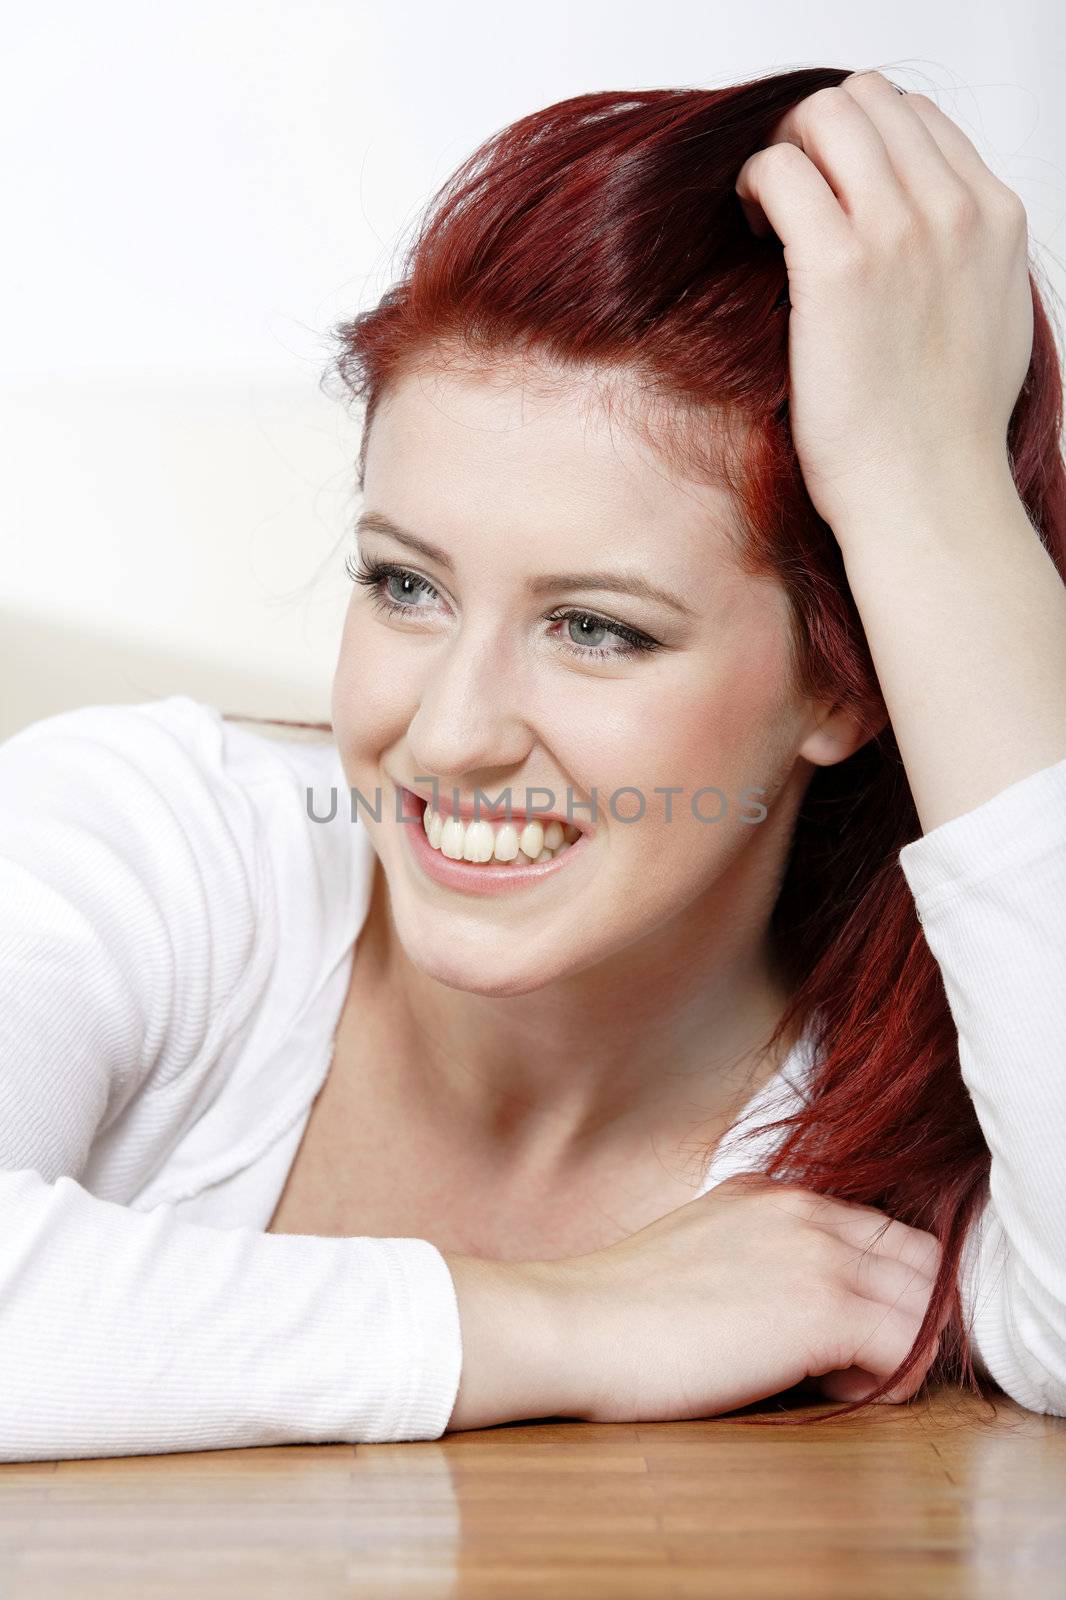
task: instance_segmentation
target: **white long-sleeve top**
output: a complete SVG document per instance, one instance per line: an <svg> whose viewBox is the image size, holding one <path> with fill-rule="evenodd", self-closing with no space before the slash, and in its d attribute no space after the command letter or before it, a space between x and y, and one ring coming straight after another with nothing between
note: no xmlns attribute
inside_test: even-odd
<svg viewBox="0 0 1066 1600"><path fill-rule="evenodd" d="M0 1461L55 1459L303 1442L433 1440L445 1431L457 1394L463 1354L457 1301L446 1259L427 1239L266 1234L329 1060L370 893L374 855L360 812L355 821L336 744L273 740L222 720L216 708L179 695L140 704L89 707L45 718L0 744ZM961 1069L992 1153L991 1198L968 1237L959 1281L980 1367L1026 1408L1066 1415L1066 760L1033 774L905 847L899 855L958 1028ZM709 1162L701 1191L760 1161L759 1143L735 1144L741 1129L786 1109L812 1067L806 1035Z"/></svg>

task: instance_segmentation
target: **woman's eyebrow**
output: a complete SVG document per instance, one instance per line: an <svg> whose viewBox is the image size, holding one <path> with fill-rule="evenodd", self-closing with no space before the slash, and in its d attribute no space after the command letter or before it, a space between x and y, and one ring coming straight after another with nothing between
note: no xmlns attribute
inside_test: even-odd
<svg viewBox="0 0 1066 1600"><path fill-rule="evenodd" d="M526 586L529 593L539 595L565 588L591 589L628 594L641 599L661 602L686 617L693 618L697 615L677 597L640 576L598 570L572 573L548 573L529 580ZM383 512L367 511L361 514L356 523L357 531L377 532L391 537L439 565L448 572L454 573L454 564L445 551L426 540L402 528Z"/></svg>

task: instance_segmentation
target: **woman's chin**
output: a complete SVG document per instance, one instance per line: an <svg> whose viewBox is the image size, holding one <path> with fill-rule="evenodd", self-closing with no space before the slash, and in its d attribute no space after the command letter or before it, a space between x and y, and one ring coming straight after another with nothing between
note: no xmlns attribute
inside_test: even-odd
<svg viewBox="0 0 1066 1600"><path fill-rule="evenodd" d="M497 959L490 962L474 953L466 960L452 951L442 960L428 959L424 951L406 946L410 962L427 976L451 988L490 998L513 997L542 989L558 975L553 971L546 971L543 966L532 968L516 963L510 965Z"/></svg>
<svg viewBox="0 0 1066 1600"><path fill-rule="evenodd" d="M450 988L490 998L512 997L537 991L564 974L565 968L561 962L547 962L528 950L509 956L501 950L499 940L476 938L465 940L453 929L429 927L425 918L412 922L402 915L396 915L396 928L398 941L412 966L425 976Z"/></svg>

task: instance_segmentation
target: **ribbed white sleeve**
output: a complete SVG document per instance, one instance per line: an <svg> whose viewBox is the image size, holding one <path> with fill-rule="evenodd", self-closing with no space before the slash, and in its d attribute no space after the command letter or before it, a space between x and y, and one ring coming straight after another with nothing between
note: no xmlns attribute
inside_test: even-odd
<svg viewBox="0 0 1066 1600"><path fill-rule="evenodd" d="M961 1071L991 1152L990 1198L967 1242L959 1280L965 1306L972 1308L974 1341L992 1376L1011 1397L1033 1411L1066 1415L1066 760L1011 785L974 810L941 825L901 850L900 862L912 892L930 950L938 962L958 1034Z"/></svg>
<svg viewBox="0 0 1066 1600"><path fill-rule="evenodd" d="M268 1235L249 1228L217 1229L175 1219L166 1206L143 1213L91 1196L70 1177L47 1183L33 1170L0 1173L0 1460L15 1461L138 1454L302 1442L373 1442L438 1438L447 1425L458 1384L457 1310L450 1271L437 1249L425 1240Z"/></svg>
<svg viewBox="0 0 1066 1600"><path fill-rule="evenodd" d="M234 1012L247 1005L251 970L268 983L271 948L261 925L261 843L239 793L210 787L185 741L136 706L90 708L43 720L0 745L0 1460L17 1461L303 1442L432 1439L444 1432L457 1392L462 1358L458 1308L450 1270L428 1240L269 1235L252 1228L218 1229L176 1218L168 1205L142 1211L90 1192L80 1182L96 1136L131 1109L140 1117L128 1153L130 1194L166 1156L176 1134L172 1091L192 1065L209 1066Z"/></svg>

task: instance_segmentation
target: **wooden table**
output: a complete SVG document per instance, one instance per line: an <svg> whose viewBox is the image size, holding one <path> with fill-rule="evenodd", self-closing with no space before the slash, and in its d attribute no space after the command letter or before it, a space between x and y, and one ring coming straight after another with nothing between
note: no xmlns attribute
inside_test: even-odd
<svg viewBox="0 0 1066 1600"><path fill-rule="evenodd" d="M535 1596L539 1600L649 1600L653 1597L786 1597L793 1600L921 1600L927 1596L1039 1600L1066 1595L1066 1420L1028 1413L1000 1396L993 1407L956 1391L942 1391L931 1399L803 1429L751 1428L734 1419L665 1424L522 1423L416 1443L258 1448L190 1454L0 1465L0 1600L135 1600L354 1597Z"/></svg>

